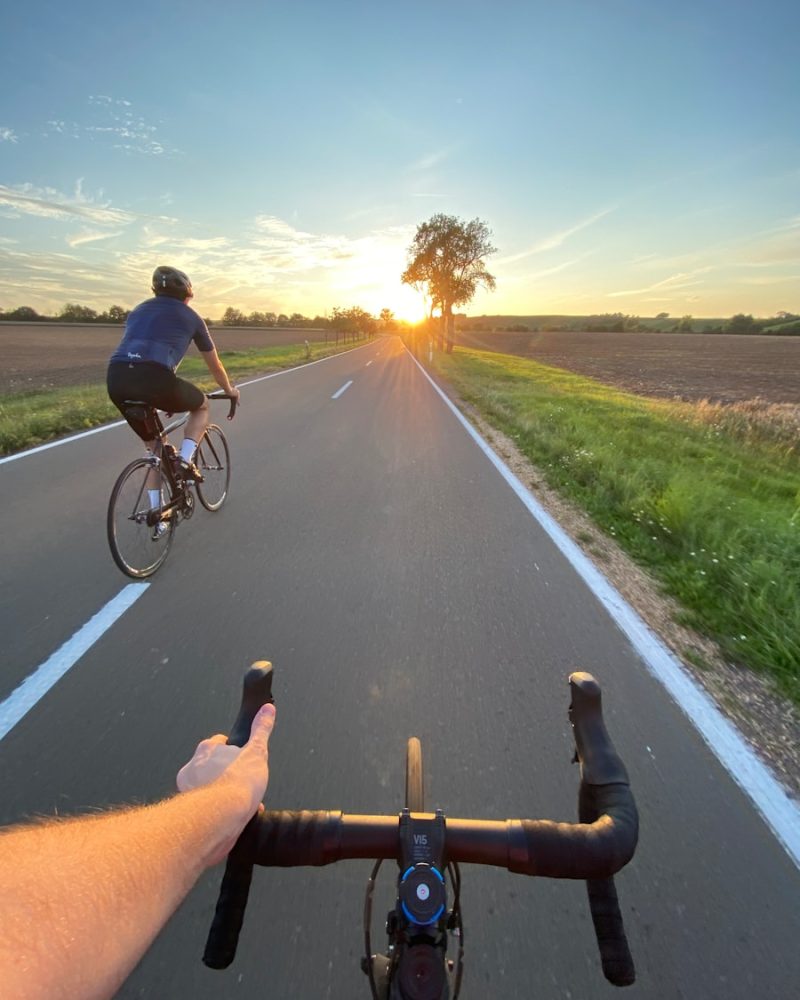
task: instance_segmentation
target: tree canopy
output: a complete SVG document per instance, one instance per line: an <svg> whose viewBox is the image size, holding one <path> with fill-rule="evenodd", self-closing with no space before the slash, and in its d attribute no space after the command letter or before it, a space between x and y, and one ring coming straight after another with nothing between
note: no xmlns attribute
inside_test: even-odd
<svg viewBox="0 0 800 1000"><path fill-rule="evenodd" d="M402 282L426 293L431 300L431 314L436 307L441 310L442 321L448 328L448 350L452 350L453 336L453 307L467 304L481 285L492 291L495 287L495 277L488 272L484 259L497 251L490 241L491 232L486 223L477 218L465 223L457 217L439 213L419 225L411 245L408 249L408 264L401 278Z"/></svg>

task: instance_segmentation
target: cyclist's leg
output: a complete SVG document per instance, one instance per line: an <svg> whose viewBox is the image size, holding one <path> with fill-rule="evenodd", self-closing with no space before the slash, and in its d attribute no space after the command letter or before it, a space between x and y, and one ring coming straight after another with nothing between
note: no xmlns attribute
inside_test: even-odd
<svg viewBox="0 0 800 1000"><path fill-rule="evenodd" d="M203 402L196 410L190 411L184 434L184 441L190 440L193 444L192 451L192 455L187 456L182 450L182 456L190 460L199 442L202 438L209 421L209 407L207 399L203 395Z"/></svg>
<svg viewBox="0 0 800 1000"><path fill-rule="evenodd" d="M189 415L184 433L184 440L181 450L181 457L188 462L192 461L193 456L199 442L202 438L209 421L209 404L203 392L193 384L176 376L169 400L169 407L175 412L188 411Z"/></svg>

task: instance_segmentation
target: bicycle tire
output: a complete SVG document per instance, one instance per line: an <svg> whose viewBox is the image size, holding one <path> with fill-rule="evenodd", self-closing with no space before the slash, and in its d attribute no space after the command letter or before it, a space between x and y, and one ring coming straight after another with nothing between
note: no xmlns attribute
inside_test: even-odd
<svg viewBox="0 0 800 1000"><path fill-rule="evenodd" d="M206 429L196 451L194 461L203 476L203 482L196 483L196 488L199 499L205 509L212 512L220 509L228 495L230 476L230 457L227 441L221 427L211 423Z"/></svg>
<svg viewBox="0 0 800 1000"><path fill-rule="evenodd" d="M147 578L155 573L166 559L172 544L175 524L173 518L160 522L166 526L162 534L156 534L155 526L147 524L146 517L149 510L148 477L154 468L151 460L139 459L126 466L114 485L109 502L107 517L107 536L113 559L122 572L135 579ZM162 470L158 467L162 498L168 498L170 494L169 484Z"/></svg>
<svg viewBox="0 0 800 1000"><path fill-rule="evenodd" d="M414 736L408 739L406 755L405 800L405 806L412 812L424 812L424 797L422 755L420 740Z"/></svg>

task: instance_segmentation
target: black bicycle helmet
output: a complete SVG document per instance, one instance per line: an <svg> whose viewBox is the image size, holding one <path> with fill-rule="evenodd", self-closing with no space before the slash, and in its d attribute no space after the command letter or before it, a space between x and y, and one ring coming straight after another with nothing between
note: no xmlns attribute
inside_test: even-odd
<svg viewBox="0 0 800 1000"><path fill-rule="evenodd" d="M155 269L152 279L152 289L156 296L163 295L185 300L193 297L193 293L191 281L185 273L173 267L161 265Z"/></svg>

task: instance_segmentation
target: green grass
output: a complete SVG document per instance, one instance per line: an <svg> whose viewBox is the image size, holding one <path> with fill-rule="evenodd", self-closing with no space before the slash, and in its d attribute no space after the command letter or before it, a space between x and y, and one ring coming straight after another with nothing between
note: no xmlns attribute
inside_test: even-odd
<svg viewBox="0 0 800 1000"><path fill-rule="evenodd" d="M487 420L509 435L544 475L549 485L577 503L683 606L685 623L714 638L729 659L772 676L787 695L800 705L800 454L797 425L747 407L720 407L650 400L624 393L590 379L523 359L487 352L459 350L454 355L435 355L434 366Z"/></svg>
<svg viewBox="0 0 800 1000"><path fill-rule="evenodd" d="M120 418L119 412L108 399L104 383L61 389L0 395L0 454L8 454L49 441L62 435L94 427ZM299 365L307 360L305 344L296 344L251 351L221 351L220 355L232 381L240 381L249 376ZM209 391L216 388L203 361L198 357L188 357L181 366L179 374ZM310 344L310 361L352 349L353 342L338 345L318 342Z"/></svg>

